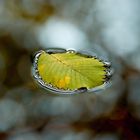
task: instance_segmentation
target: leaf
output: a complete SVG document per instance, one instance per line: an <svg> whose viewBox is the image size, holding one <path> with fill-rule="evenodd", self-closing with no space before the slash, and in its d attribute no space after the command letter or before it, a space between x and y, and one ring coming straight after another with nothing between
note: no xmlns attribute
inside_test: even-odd
<svg viewBox="0 0 140 140"><path fill-rule="evenodd" d="M98 86L102 85L105 82L106 72L105 73L106 68L104 67L104 63L97 59L93 57L89 57L85 55L82 55L78 53L71 53L69 52L50 54L46 52L42 51L38 57L37 66L38 73L41 78L46 85L53 85L51 86L58 89L67 90L73 90L85 87L85 88L89 89Z"/></svg>

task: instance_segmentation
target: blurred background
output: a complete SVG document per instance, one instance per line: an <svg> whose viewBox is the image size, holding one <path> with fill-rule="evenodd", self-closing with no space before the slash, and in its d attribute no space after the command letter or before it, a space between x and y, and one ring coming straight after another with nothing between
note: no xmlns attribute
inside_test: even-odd
<svg viewBox="0 0 140 140"><path fill-rule="evenodd" d="M86 0L0 0L0 140L86 140L140 140L140 39L140 1L138 0ZM84 51L89 50L92 54L96 54L102 58L111 61L115 72L112 79L112 85L109 89L104 90L99 93L83 94L71 96L59 96L53 95L42 89L35 83L31 75L31 71L32 61L31 56L38 50L50 48L51 47L58 47L68 49L82 50Z"/></svg>

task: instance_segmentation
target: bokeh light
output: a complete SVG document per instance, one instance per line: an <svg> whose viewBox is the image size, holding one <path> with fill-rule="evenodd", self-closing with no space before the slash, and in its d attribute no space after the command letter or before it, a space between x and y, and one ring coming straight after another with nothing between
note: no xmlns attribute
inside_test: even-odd
<svg viewBox="0 0 140 140"><path fill-rule="evenodd" d="M139 14L140 10L140 1L138 0L90 0L72 0L68 1L64 0L0 0L0 140L74 140L118 140L122 139L133 140L140 140L140 62L140 30L139 28L140 18ZM31 72L33 57L36 51L57 47L67 49L74 49L78 51L98 56L102 59L111 61L114 72L110 87L97 93L83 94L68 96L62 96L55 95L41 88L34 80Z"/></svg>

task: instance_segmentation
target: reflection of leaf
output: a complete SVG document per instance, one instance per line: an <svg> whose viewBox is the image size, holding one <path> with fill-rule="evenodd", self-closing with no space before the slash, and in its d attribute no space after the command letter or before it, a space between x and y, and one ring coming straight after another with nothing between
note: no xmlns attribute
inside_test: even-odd
<svg viewBox="0 0 140 140"><path fill-rule="evenodd" d="M89 88L93 88L97 86L101 85L104 83L105 73L106 75L104 64L97 59L93 58L89 58L86 56L75 53L63 53L49 54L43 51L40 55L38 59L38 62L37 67L39 75L43 81L47 84L51 84L53 87L66 90L66 89L73 90L84 87Z"/></svg>

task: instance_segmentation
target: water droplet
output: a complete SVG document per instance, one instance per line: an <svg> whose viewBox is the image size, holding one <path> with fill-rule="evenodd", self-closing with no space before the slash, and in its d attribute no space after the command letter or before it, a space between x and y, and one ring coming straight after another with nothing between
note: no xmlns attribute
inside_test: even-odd
<svg viewBox="0 0 140 140"><path fill-rule="evenodd" d="M109 68L110 66L111 68L111 62L106 61L102 62L104 63L104 66Z"/></svg>
<svg viewBox="0 0 140 140"><path fill-rule="evenodd" d="M66 53L75 53L76 51L71 49L66 51L68 52Z"/></svg>

